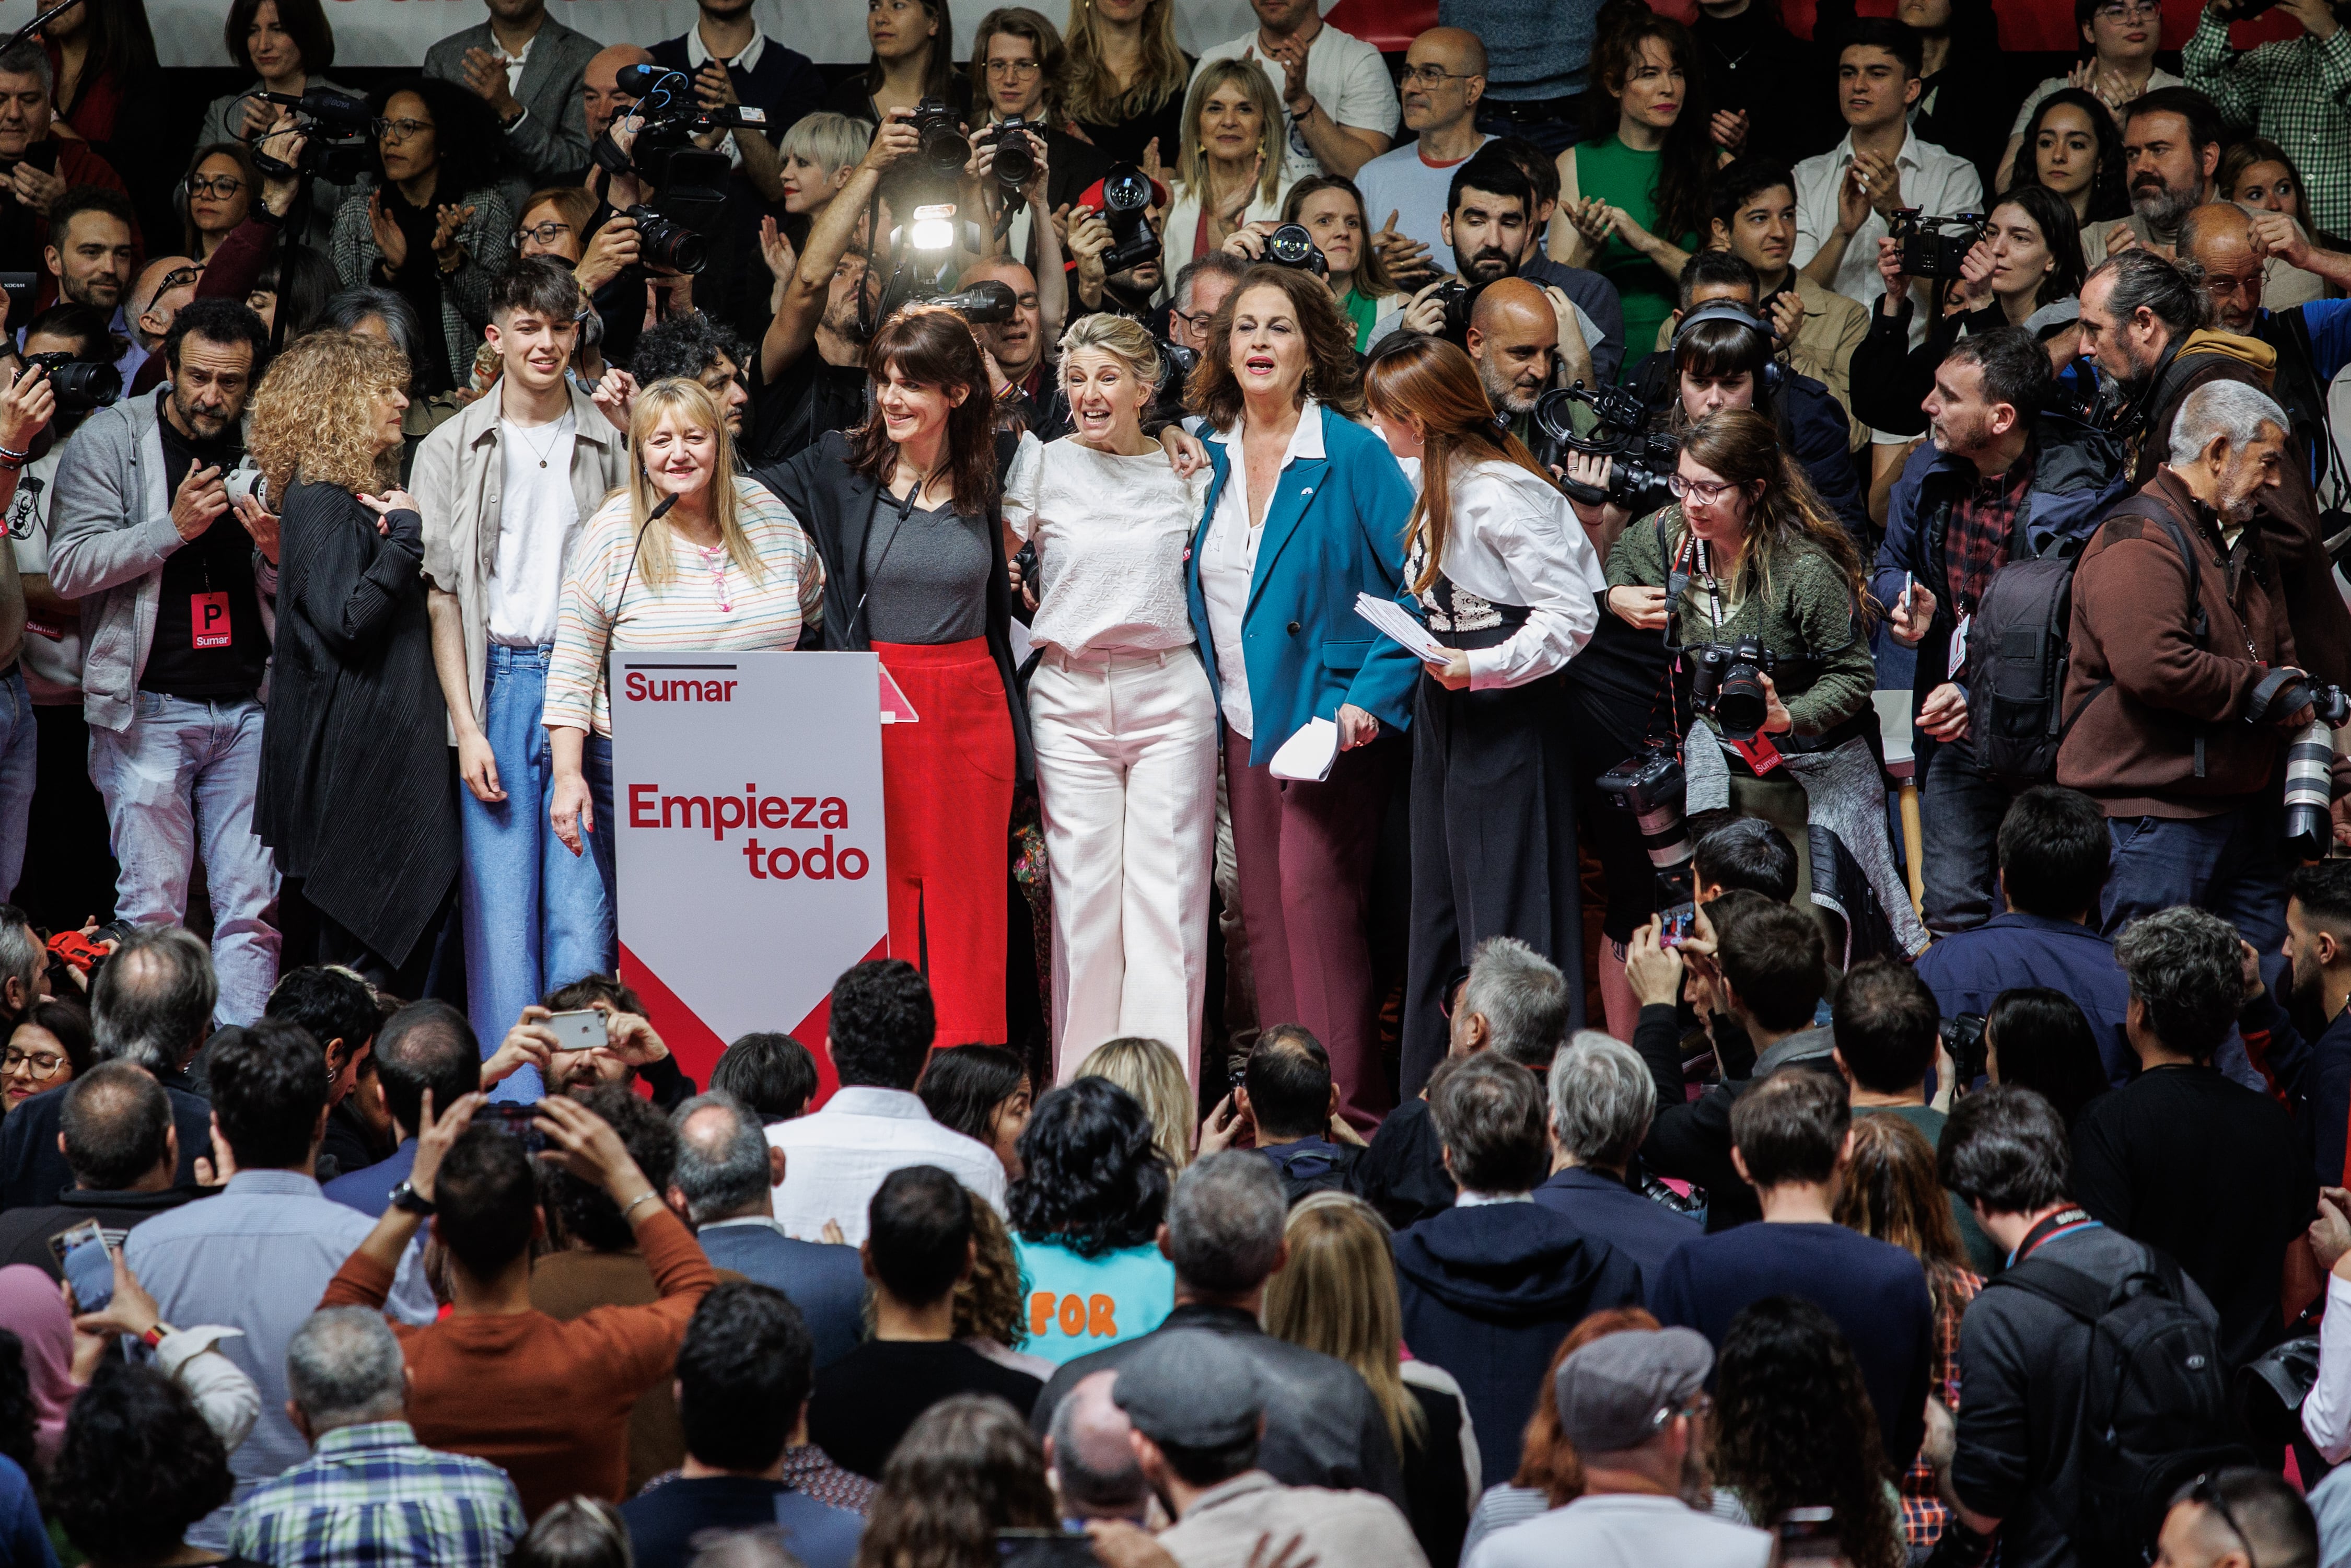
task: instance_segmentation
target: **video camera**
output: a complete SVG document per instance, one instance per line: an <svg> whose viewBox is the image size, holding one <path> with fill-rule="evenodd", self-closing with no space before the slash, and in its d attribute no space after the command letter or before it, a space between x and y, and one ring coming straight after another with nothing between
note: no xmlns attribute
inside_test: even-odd
<svg viewBox="0 0 2351 1568"><path fill-rule="evenodd" d="M1262 248L1262 260L1289 268L1306 271L1318 277L1328 277L1327 261L1305 227L1300 224L1289 223L1277 227L1267 236Z"/></svg>
<svg viewBox="0 0 2351 1568"><path fill-rule="evenodd" d="M609 128L591 149L594 164L610 174L632 173L653 188L653 200L625 209L639 225L643 265L653 270L673 274L697 274L706 263L705 247L698 241L717 232L723 223L730 175L730 162L725 152L698 147L694 139L717 130L764 129L768 121L762 108L737 105L705 110L694 98L686 73L646 63L622 67L615 77L618 89L638 99L628 116L641 122L628 152L622 152Z"/></svg>
<svg viewBox="0 0 2351 1568"><path fill-rule="evenodd" d="M1986 233L1986 218L1981 213L1962 213L1947 216L1924 216L1918 208L1898 209L1888 221L1888 235L1900 244L1901 270L1910 277L1950 279L1959 278L1966 254Z"/></svg>
<svg viewBox="0 0 2351 1568"><path fill-rule="evenodd" d="M298 117L296 130L305 139L301 153L290 163L270 155L266 150L272 138L265 135L252 145L254 163L262 173L281 178L299 172L336 184L349 184L369 171L373 160L374 118L364 98L313 84L301 95L262 92L256 95L264 101L293 110Z"/></svg>
<svg viewBox="0 0 2351 1568"><path fill-rule="evenodd" d="M1102 180L1102 215L1113 235L1113 247L1101 258L1106 274L1116 275L1158 256L1160 242L1146 216L1154 195L1152 182L1132 162L1113 165Z"/></svg>
<svg viewBox="0 0 2351 1568"><path fill-rule="evenodd" d="M1649 412L1631 388L1617 386L1589 390L1580 380L1569 388L1548 390L1540 396L1532 414L1536 423L1561 448L1612 459L1613 466L1605 488L1566 479L1558 482L1565 495L1588 506L1609 504L1638 515L1660 508L1673 499L1667 486L1678 459L1678 442L1668 434L1644 431ZM1591 435L1577 434L1570 413L1578 403L1589 409L1598 421Z"/></svg>
<svg viewBox="0 0 2351 1568"><path fill-rule="evenodd" d="M1762 729L1770 708L1762 680L1776 668L1772 652L1750 637L1731 644L1699 644L1681 650L1690 674L1690 699L1693 709L1714 716L1727 738L1749 741Z"/></svg>
<svg viewBox="0 0 2351 1568"><path fill-rule="evenodd" d="M46 370L60 412L78 412L114 403L121 394L122 380L114 364L79 361L68 350L56 350L22 356L22 367L16 379L21 382L37 367Z"/></svg>

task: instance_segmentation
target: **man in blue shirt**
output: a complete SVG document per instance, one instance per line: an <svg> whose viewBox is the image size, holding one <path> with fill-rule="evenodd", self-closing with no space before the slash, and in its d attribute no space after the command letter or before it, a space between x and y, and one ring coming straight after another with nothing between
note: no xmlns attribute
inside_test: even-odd
<svg viewBox="0 0 2351 1568"><path fill-rule="evenodd" d="M812 1341L799 1313L781 1292L758 1283L721 1284L703 1298L687 1327L676 1360L676 1386L687 1458L677 1478L647 1489L622 1508L637 1568L684 1568L695 1560L694 1538L700 1531L781 1526L793 1558L806 1568L852 1568L864 1523L862 1516L793 1490L782 1478L788 1446L803 1439L814 1371Z"/></svg>
<svg viewBox="0 0 2351 1568"><path fill-rule="evenodd" d="M1647 1133L1656 1103L1655 1085L1638 1051L1600 1030L1581 1030L1556 1060L1549 1074L1550 1124L1553 1172L1532 1194L1534 1203L1566 1216L1580 1231L1632 1258L1646 1278L1654 1277L1675 1249L1702 1231L1697 1219L1633 1191L1625 1183L1625 1170Z"/></svg>
<svg viewBox="0 0 2351 1568"><path fill-rule="evenodd" d="M859 1252L852 1247L805 1241L787 1237L774 1218L772 1191L785 1177L786 1153L768 1144L758 1117L733 1095L715 1092L686 1100L672 1113L678 1142L676 1161L665 1198L687 1220L713 1264L783 1292L797 1309L814 1346L814 1364L822 1367L854 1349L863 1336L864 1277Z"/></svg>
<svg viewBox="0 0 2351 1568"><path fill-rule="evenodd" d="M1836 1321L1847 1338L1878 1416L1886 1456L1897 1472L1907 1469L1924 1437L1924 1410L1936 1348L1935 1312L1921 1265L1910 1252L1837 1225L1833 1214L1852 1125L1844 1085L1834 1076L1812 1072L1782 1072L1762 1081L1739 1098L1730 1112L1734 1163L1758 1197L1763 1221L1691 1239L1675 1252L1649 1285L1648 1306L1662 1324L1696 1328L1719 1346L1734 1318L1753 1301L1782 1293L1812 1301Z"/></svg>
<svg viewBox="0 0 2351 1568"><path fill-rule="evenodd" d="M416 1152L416 1130L422 1124L422 1100L428 1088L437 1107L452 1106L461 1096L484 1089L489 1082L474 1033L464 1013L446 1002L426 1000L403 1007L381 1026L376 1040L375 1057L379 1082L400 1143L392 1156L339 1177L323 1186L325 1197L380 1219L393 1190L409 1179Z"/></svg>

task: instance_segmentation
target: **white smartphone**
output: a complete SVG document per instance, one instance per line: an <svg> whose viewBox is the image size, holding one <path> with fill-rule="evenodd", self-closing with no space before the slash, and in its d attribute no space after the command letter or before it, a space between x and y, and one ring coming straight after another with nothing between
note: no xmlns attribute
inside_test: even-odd
<svg viewBox="0 0 2351 1568"><path fill-rule="evenodd" d="M599 1009L587 1009L553 1013L546 1021L547 1027L556 1035L558 1050L568 1051L585 1051L606 1045L610 1038L605 1014Z"/></svg>

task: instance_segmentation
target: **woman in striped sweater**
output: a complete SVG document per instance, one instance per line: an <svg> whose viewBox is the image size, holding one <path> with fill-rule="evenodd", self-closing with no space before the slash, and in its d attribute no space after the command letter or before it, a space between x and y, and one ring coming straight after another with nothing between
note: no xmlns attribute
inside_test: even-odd
<svg viewBox="0 0 2351 1568"><path fill-rule="evenodd" d="M556 778L549 810L553 831L575 855L589 850L610 893L614 880L611 715L603 672L611 650L788 650L813 641L821 615L823 572L815 549L789 509L763 486L737 476L723 408L713 394L695 381L670 378L639 392L631 408L630 445L637 459L634 476L585 524L570 552L544 708ZM674 502L657 522L653 508L670 497Z"/></svg>

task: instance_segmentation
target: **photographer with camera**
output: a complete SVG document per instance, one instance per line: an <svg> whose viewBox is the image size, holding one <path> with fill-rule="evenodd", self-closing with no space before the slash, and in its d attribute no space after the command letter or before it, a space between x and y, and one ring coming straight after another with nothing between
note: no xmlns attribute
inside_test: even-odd
<svg viewBox="0 0 2351 1568"><path fill-rule="evenodd" d="M1684 434L1666 507L1625 529L1608 557L1606 609L1637 630L1665 633L1655 651L1661 664L1677 655L1673 700L1677 727L1684 702L1692 715L1683 758L1688 777L1686 808L1690 815L1723 808L1774 822L1796 847L1800 863L1796 904L1843 916L1845 931L1830 947L1849 964L1882 952L1911 956L1927 944L1888 839L1883 779L1873 745L1875 669L1865 619L1874 611L1856 546L1805 480L1771 422L1753 409L1721 408L1696 421ZM1842 841L1837 867L1814 869L1808 830L1817 822Z"/></svg>
<svg viewBox="0 0 2351 1568"><path fill-rule="evenodd" d="M1417 465L1420 494L1405 527L1406 573L1422 618L1447 657L1426 661L1415 693L1412 807L1413 915L1403 1043L1405 1080L1422 1080L1448 1052L1445 987L1485 936L1502 932L1521 938L1561 967L1572 997L1580 1001L1583 936L1573 799L1577 772L1564 683L1554 678L1591 639L1606 579L1585 531L1527 447L1497 426L1475 366L1449 343L1407 335L1384 343L1366 372L1366 404L1391 453ZM1491 786L1505 776L1523 782L1501 796ZM1516 868L1508 878L1488 874L1496 864Z"/></svg>
<svg viewBox="0 0 2351 1568"><path fill-rule="evenodd" d="M468 385L475 346L489 318L490 261L507 251L514 218L493 181L491 158L497 144L496 121L483 99L464 89L433 78L416 78L370 97L376 112L374 188L347 199L336 215L332 255L343 287L381 286L401 294L438 340L429 342L416 367L419 387L430 396Z"/></svg>
<svg viewBox="0 0 2351 1568"><path fill-rule="evenodd" d="M1719 407L1753 407L1774 422L1788 450L1820 497L1864 550L1868 538L1865 507L1851 450L1846 413L1823 384L1780 362L1801 303L1789 292L1778 297L1782 307L1768 326L1758 312L1760 286L1752 267L1733 253L1706 250L1692 258L1680 278L1680 305L1670 323L1673 332L1667 350L1644 357L1627 379L1650 412L1649 428L1670 434ZM1597 518L1612 539L1628 516L1663 503L1658 497L1646 507L1620 507Z"/></svg>
<svg viewBox="0 0 2351 1568"><path fill-rule="evenodd" d="M1223 249L1249 262L1266 260L1287 266L1301 266L1323 277L1343 311L1356 327L1358 352L1368 350L1374 323L1403 303L1403 297L1388 277L1377 252L1371 245L1363 196L1352 182L1340 175L1316 175L1299 181L1285 195L1280 222L1249 223L1228 237Z"/></svg>
<svg viewBox="0 0 2351 1568"><path fill-rule="evenodd" d="M975 103L985 108L984 119L973 128L973 146L997 145L998 186L1008 196L1028 187L1002 144L1008 136L1026 142L1050 172L1042 204L1047 212L1067 214L1083 191L1109 171L1113 161L1093 146L1061 129L1065 119L1061 100L1065 57L1061 35L1044 16L1026 6L1001 6L984 15L975 32L970 73ZM1032 208L1024 202L1017 207L1007 237L1008 253L1042 275L1046 266Z"/></svg>
<svg viewBox="0 0 2351 1568"><path fill-rule="evenodd" d="M1932 386L1935 369L1963 334L1985 334L2012 326L2044 342L2070 330L2079 313L2078 291L2086 274L2072 210L2064 198L2041 186L2022 186L1992 208L1988 225L1957 256L1953 238L1913 233L1908 236L1880 239L1878 267L1886 288L1870 318L1870 331L1854 355L1852 368L1855 413L1879 432L1910 437L1920 431L1919 406ZM1948 285L1941 314L1913 346L1910 267L1917 267Z"/></svg>
<svg viewBox="0 0 2351 1568"><path fill-rule="evenodd" d="M2254 521L2256 510L2293 469L2286 413L2264 393L2241 382L2218 380L2188 393L2170 434L2168 463L2105 519L2082 555L2074 580L2071 646L2063 701L2070 724L2057 757L2057 781L2097 799L2108 815L2116 852L2104 895L2103 927L2110 936L2138 915L2186 903L2223 916L2263 953L2283 942L2285 871L2277 774L2286 741L2313 722L2319 700L2340 706L2342 695L2303 675L2283 596L2280 565Z"/></svg>
<svg viewBox="0 0 2351 1568"><path fill-rule="evenodd" d="M1121 164L1082 193L1069 217L1067 247L1071 258L1072 319L1087 311L1110 310L1152 323L1165 314L1166 340L1196 351L1196 345L1186 340L1180 316L1191 307L1179 300L1154 306L1168 276L1164 267L1153 214L1164 214L1171 200L1167 186L1145 176L1134 164ZM1218 250L1196 258L1186 271L1226 265L1236 278L1249 263L1228 251ZM1200 312L1203 320L1214 311L1209 308Z"/></svg>
<svg viewBox="0 0 2351 1568"><path fill-rule="evenodd" d="M2021 328L2005 328L1960 338L1936 369L1925 405L1931 446L1910 460L1893 489L1874 583L1895 642L1917 651L1914 694L1914 736L1922 802L1925 922L1938 935L1973 928L1991 917L1996 869L1995 837L2021 783L1991 776L1980 764L1969 729L1970 629L1996 576L2010 562L2074 553L2128 487L2119 443L2056 408L2045 350Z"/></svg>
<svg viewBox="0 0 2351 1568"><path fill-rule="evenodd" d="M89 770L104 797L119 862L117 915L137 925L184 923L192 859L202 854L214 918L214 959L220 979L216 1022L246 1024L262 1015L277 972L277 871L252 828L263 716L259 695L272 635L263 603L276 593L277 525L249 496L232 502L224 480L241 453L238 425L267 337L257 317L240 302L197 299L180 311L163 347L171 381L152 398L128 399L89 415L57 469L49 550L50 583L60 596L83 601L85 715L91 727Z"/></svg>

